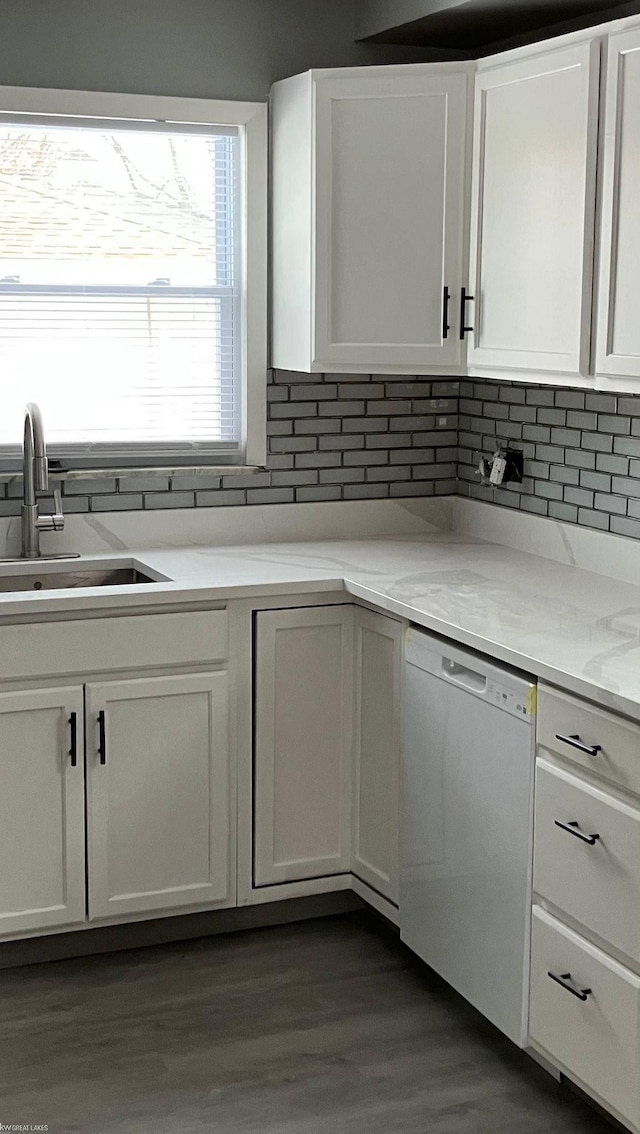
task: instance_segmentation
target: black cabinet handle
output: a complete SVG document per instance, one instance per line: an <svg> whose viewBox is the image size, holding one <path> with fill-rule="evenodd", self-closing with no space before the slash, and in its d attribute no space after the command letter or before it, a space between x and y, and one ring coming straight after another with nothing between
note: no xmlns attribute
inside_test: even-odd
<svg viewBox="0 0 640 1134"><path fill-rule="evenodd" d="M67 754L70 756L70 763L72 767L77 767L77 714L75 711L70 714L69 720L70 732L70 747Z"/></svg>
<svg viewBox="0 0 640 1134"><path fill-rule="evenodd" d="M579 734L572 734L568 735L560 734L555 734L555 739L568 745L590 756L595 756L602 751L602 745L589 745L584 743L580 738Z"/></svg>
<svg viewBox="0 0 640 1134"><path fill-rule="evenodd" d="M579 825L577 821L570 821L567 825L557 820L553 822L561 829L571 834L582 841L590 845L594 845L600 838L598 833L589 835L582 833L579 829Z"/></svg>
<svg viewBox="0 0 640 1134"><path fill-rule="evenodd" d="M563 988L574 996L582 1001L586 1001L592 992L591 988L582 989L578 988L571 980L571 974L567 973L558 975L548 970L548 976Z"/></svg>
<svg viewBox="0 0 640 1134"><path fill-rule="evenodd" d="M443 290L443 311L442 334L443 339L447 339L450 328L449 320L449 307L450 295L449 288L445 286Z"/></svg>
<svg viewBox="0 0 640 1134"><path fill-rule="evenodd" d="M101 709L98 713L98 718L99 740L98 748L100 764L105 765L106 763L106 739L105 716L105 711Z"/></svg>
<svg viewBox="0 0 640 1134"><path fill-rule="evenodd" d="M474 330L474 327L466 325L466 303L475 301L475 297L467 293L466 289L462 286L461 290L460 307L460 331L459 336L460 340L464 339L465 334Z"/></svg>

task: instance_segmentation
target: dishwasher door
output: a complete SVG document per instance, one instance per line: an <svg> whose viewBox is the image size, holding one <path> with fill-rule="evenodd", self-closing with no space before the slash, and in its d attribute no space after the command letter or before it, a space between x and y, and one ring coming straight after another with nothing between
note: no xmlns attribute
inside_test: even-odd
<svg viewBox="0 0 640 1134"><path fill-rule="evenodd" d="M403 793L401 839L400 928L403 941L518 1046L526 1046L532 863L535 685L523 676L412 628L406 639L404 685Z"/></svg>

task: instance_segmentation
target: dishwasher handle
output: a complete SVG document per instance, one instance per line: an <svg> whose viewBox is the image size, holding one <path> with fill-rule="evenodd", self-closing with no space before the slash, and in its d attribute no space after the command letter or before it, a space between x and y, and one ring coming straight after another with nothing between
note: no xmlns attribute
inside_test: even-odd
<svg viewBox="0 0 640 1134"><path fill-rule="evenodd" d="M485 692L487 685L487 675L477 671L450 658L442 656L442 671L446 678L459 685L478 692Z"/></svg>

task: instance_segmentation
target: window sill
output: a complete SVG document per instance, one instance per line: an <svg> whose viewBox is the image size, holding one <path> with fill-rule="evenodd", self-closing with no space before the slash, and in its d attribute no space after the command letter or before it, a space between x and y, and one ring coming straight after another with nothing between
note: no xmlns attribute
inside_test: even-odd
<svg viewBox="0 0 640 1134"><path fill-rule="evenodd" d="M166 466L149 468L141 466L137 467L118 467L112 466L76 469L59 472L51 469L49 476L52 482L101 479L105 477L123 479L130 477L155 477L162 478L184 476L192 477L217 475L224 476L232 476L246 475L248 478L265 470L260 466L240 466L225 464L227 465ZM22 479L22 471L0 472L0 483L12 483Z"/></svg>

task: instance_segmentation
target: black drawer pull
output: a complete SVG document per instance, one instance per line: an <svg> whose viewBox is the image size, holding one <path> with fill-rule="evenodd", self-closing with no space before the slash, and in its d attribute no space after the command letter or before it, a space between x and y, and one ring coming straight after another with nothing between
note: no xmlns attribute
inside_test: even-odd
<svg viewBox="0 0 640 1134"><path fill-rule="evenodd" d="M581 1001L586 1001L593 991L590 988L580 989L572 982L570 973L557 975L548 970L548 976L563 988Z"/></svg>
<svg viewBox="0 0 640 1134"><path fill-rule="evenodd" d="M600 837L597 833L589 835L582 833L579 829L579 825L577 821L570 821L567 825L557 820L553 821L557 827L573 835L582 841L590 845L594 845L598 841Z"/></svg>
<svg viewBox="0 0 640 1134"><path fill-rule="evenodd" d="M443 308L442 331L442 337L446 340L450 329L449 318L449 309L450 293L449 288L445 286L443 290Z"/></svg>
<svg viewBox="0 0 640 1134"><path fill-rule="evenodd" d="M69 722L70 730L70 747L68 751L71 767L77 767L77 714L75 711L70 714Z"/></svg>
<svg viewBox="0 0 640 1134"><path fill-rule="evenodd" d="M579 734L564 735L562 734L555 734L555 739L575 748L584 753L591 756L596 755L603 750L601 745L589 745L580 740Z"/></svg>
<svg viewBox="0 0 640 1134"><path fill-rule="evenodd" d="M105 711L101 709L98 713L98 718L99 740L98 749L100 764L105 765L106 763L106 738L105 715Z"/></svg>

